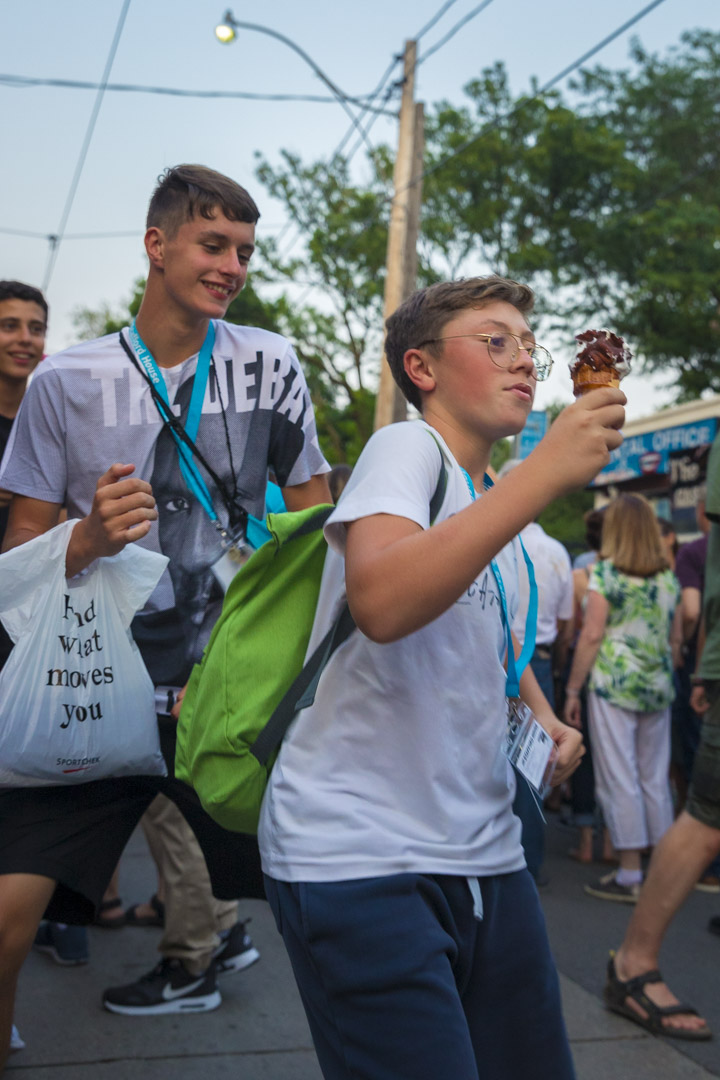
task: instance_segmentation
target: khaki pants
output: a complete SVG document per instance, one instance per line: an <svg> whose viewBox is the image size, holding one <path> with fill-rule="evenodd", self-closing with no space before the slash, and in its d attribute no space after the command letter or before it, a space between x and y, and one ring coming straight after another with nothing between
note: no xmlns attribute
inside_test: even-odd
<svg viewBox="0 0 720 1080"><path fill-rule="evenodd" d="M209 967L213 952L221 942L218 933L233 926L237 920L237 903L217 900L212 894L206 863L194 834L173 802L159 794L150 805L142 818L143 829L165 890L165 930L158 948L163 956L180 959L192 974L199 975Z"/></svg>

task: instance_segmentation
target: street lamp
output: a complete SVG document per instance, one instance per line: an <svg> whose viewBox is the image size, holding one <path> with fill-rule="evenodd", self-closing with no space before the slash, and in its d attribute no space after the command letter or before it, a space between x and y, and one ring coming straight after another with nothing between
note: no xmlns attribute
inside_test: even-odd
<svg viewBox="0 0 720 1080"><path fill-rule="evenodd" d="M350 118L354 126L365 140L365 135L356 117L348 105L349 98L322 70L315 62L296 42L274 29L253 23L237 20L229 8L223 16L223 21L215 27L215 34L219 42L223 44L231 44L235 39L237 30L248 30L262 33L272 37L284 43L301 57L328 88Z"/></svg>
<svg viewBox="0 0 720 1080"><path fill-rule="evenodd" d="M393 180L394 191L389 224L384 313L385 320L414 289L417 264L417 232L420 218L424 120L422 104L414 104L414 85L416 62L416 41L408 41L405 46L403 88L399 119L398 151L396 156ZM346 112L365 143L369 146L366 134L347 103L351 99L338 88L301 47L280 32L257 24L236 20L228 9L214 33L221 43L228 44L234 40L238 29L256 31L280 40L299 55L331 91ZM383 363L375 415L375 429L406 417L405 401L394 381L388 365Z"/></svg>

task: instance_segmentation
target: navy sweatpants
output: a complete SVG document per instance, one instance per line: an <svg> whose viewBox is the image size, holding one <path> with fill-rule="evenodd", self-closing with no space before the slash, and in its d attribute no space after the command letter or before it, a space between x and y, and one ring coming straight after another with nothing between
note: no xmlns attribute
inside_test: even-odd
<svg viewBox="0 0 720 1080"><path fill-rule="evenodd" d="M515 873L480 880L484 916L480 921L473 915L473 898L466 878L412 873L332 883L284 883L266 877L266 892L292 963L325 1080L572 1080L574 1073L560 1005L559 987L535 886L526 869Z"/></svg>

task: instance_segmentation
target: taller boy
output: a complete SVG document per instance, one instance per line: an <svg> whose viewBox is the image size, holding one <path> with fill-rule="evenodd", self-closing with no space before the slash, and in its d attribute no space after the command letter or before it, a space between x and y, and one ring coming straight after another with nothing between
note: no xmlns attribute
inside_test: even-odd
<svg viewBox="0 0 720 1080"><path fill-rule="evenodd" d="M262 518L268 469L272 469L290 510L330 500L324 473L329 471L318 445L313 413L304 377L289 342L278 335L220 321L246 281L259 210L247 192L229 178L203 167L182 165L165 173L150 202L145 243L149 264L147 287L134 328L77 346L48 361L31 386L16 421L0 480L0 486L14 492L5 547L20 545L56 525L63 504L78 522L67 552L67 574L76 575L98 557L113 555L131 541L167 551L172 564L132 629L156 685L182 687L209 634L208 610L219 605L223 594L212 571L228 544L241 538L244 510ZM0 1062L8 1036L15 979L46 907L50 918L72 923L91 919L118 858L139 817L158 792L165 792L181 809L201 843L216 895L228 899L260 893L255 841L220 830L202 811L193 793L178 781L131 778L83 785L0 791ZM105 993L105 1005L127 1013L197 1010L219 1003L209 954L198 956L189 941L166 950L166 959L141 983ZM178 452L157 407L151 383L164 398L203 456L195 480L168 463L168 452ZM171 776L175 725L167 716L159 725Z"/></svg>

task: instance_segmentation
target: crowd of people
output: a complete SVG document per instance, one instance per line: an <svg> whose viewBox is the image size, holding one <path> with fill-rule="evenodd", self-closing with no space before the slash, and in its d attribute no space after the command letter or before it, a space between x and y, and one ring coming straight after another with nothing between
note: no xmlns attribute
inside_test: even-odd
<svg viewBox="0 0 720 1080"><path fill-rule="evenodd" d="M159 739L168 775L114 775L92 781L0 787L0 1071L9 1048L22 1042L12 1022L16 983L32 943L63 964L88 962L86 927L162 926L161 960L136 982L104 990L103 1007L128 1016L208 1011L222 1004L218 981L260 959L236 906L239 898L267 897L288 951L324 1077L445 1076L505 1078L572 1078L573 1066L536 885L543 881L542 803L549 787L572 785L583 862L591 861L596 799L620 866L588 889L590 895L642 904L643 854L656 847L647 885L665 873L662 852L678 828L698 832L696 881L709 871L717 821L717 765L696 717L706 707L698 692L716 678L714 608L695 651L704 658L693 696L695 770L676 824L669 780L673 677L696 634L679 584L669 568L653 510L638 496L621 496L606 509L589 560L573 572L567 553L536 522L549 502L590 482L622 440L624 394L603 388L565 408L532 455L493 481L489 456L496 440L520 432L553 361L531 332L533 294L527 286L495 276L442 283L415 292L387 321L386 354L394 379L421 419L384 427L371 438L355 467L328 477L305 379L291 344L278 334L227 323L224 314L246 281L260 211L244 187L208 168L184 165L166 171L150 199L145 240L149 276L137 319L121 332L75 346L40 364L48 309L39 291L12 281L0 283L0 488L13 497L1 524L6 553L42 538L66 517L72 522L64 568L68 586L134 544L165 555L168 566L131 629L154 687ZM331 656L312 701L291 725L269 779L257 837L223 830L202 808L194 792L174 777L175 727L191 666L199 661L223 602L227 560L238 559L267 508L271 475L289 512L336 501L324 532L329 544L310 651L347 597L357 628ZM707 1038L709 1029L654 976L632 936L635 921L608 974L607 1004L657 1032ZM126 910L118 894L117 862L140 820L157 868L157 890Z"/></svg>

